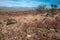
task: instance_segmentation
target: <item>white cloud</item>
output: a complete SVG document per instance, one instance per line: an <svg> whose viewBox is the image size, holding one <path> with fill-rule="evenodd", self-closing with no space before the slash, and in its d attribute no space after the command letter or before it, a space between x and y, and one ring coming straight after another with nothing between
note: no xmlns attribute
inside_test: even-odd
<svg viewBox="0 0 60 40"><path fill-rule="evenodd" d="M46 4L43 2L31 1L27 0L29 1L20 0L22 1L0 1L0 6L4 6L11 7L17 7L15 6L20 7L34 7L40 4L44 4L42 3Z"/></svg>

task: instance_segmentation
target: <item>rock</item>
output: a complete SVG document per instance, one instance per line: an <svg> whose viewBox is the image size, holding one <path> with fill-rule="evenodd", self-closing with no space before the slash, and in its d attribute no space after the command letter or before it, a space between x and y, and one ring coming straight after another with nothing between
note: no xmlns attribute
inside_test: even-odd
<svg viewBox="0 0 60 40"><path fill-rule="evenodd" d="M6 25L14 24L18 22L14 19L6 19L8 20L4 20L7 24Z"/></svg>
<svg viewBox="0 0 60 40"><path fill-rule="evenodd" d="M28 38L33 36L28 34L27 36Z"/></svg>

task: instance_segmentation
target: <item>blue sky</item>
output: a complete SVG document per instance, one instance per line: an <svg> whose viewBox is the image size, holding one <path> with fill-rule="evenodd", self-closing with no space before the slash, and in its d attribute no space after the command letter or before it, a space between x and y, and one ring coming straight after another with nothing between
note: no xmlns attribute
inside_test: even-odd
<svg viewBox="0 0 60 40"><path fill-rule="evenodd" d="M46 7L50 8L50 5L53 4L57 4L60 9L60 0L0 0L0 7L36 7L41 4L46 4Z"/></svg>

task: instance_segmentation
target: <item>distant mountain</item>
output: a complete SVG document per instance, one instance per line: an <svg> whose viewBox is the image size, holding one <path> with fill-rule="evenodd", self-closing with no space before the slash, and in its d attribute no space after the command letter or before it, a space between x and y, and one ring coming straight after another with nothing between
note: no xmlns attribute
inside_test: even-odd
<svg viewBox="0 0 60 40"><path fill-rule="evenodd" d="M31 10L35 9L35 7L0 7L0 10Z"/></svg>

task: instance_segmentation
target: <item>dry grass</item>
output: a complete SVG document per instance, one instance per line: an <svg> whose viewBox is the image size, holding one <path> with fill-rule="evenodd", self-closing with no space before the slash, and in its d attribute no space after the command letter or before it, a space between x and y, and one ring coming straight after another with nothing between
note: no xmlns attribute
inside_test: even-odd
<svg viewBox="0 0 60 40"><path fill-rule="evenodd" d="M46 19L46 21L52 21L56 19L52 17L46 17L44 13L44 15L40 14L35 15L31 14L27 15L23 15L17 16L7 16L3 15L5 16L1 15L0 16L0 23L1 21L0 28L0 40L60 40L60 34L60 30L56 29L59 31L59 33L54 31L56 30L54 28L50 28L49 30L45 27L43 26L39 28L34 27L37 26L36 25L35 22L37 22L36 19L39 21L39 20L43 20L45 17ZM18 22L17 23L9 25L7 25L5 24L8 23L3 21L7 19L14 19ZM45 21L42 22L44 23ZM25 25L24 26L24 24L25 24ZM39 23L39 25L40 25L40 24ZM26 29L26 27L27 27L27 28ZM35 26L34 26L34 25L35 25Z"/></svg>

